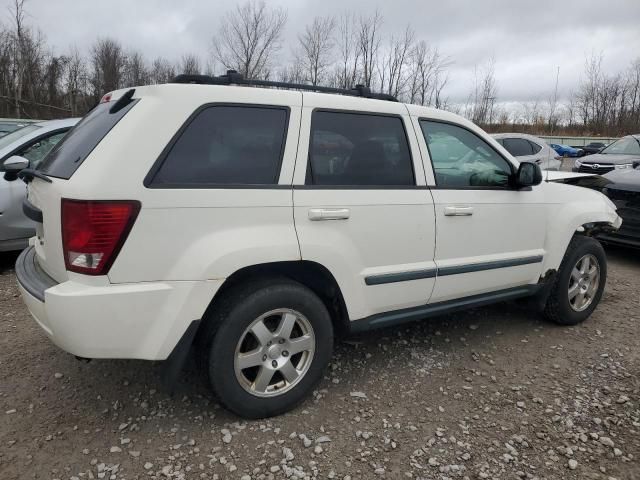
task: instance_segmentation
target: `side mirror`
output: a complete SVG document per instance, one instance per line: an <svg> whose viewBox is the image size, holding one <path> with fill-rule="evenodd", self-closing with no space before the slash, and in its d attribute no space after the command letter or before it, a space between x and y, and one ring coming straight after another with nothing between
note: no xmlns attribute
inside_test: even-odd
<svg viewBox="0 0 640 480"><path fill-rule="evenodd" d="M516 175L516 188L523 188L530 187L538 185L542 182L542 172L540 168L537 164L529 162L521 162Z"/></svg>
<svg viewBox="0 0 640 480"><path fill-rule="evenodd" d="M5 173L4 178L8 181L12 181L18 178L18 173L23 170L29 167L30 162L26 158L19 156L15 155L10 157L4 162L3 166Z"/></svg>
<svg viewBox="0 0 640 480"><path fill-rule="evenodd" d="M633 161L632 165L633 169L638 169L636 168L640 167L640 160L635 160L637 161Z"/></svg>

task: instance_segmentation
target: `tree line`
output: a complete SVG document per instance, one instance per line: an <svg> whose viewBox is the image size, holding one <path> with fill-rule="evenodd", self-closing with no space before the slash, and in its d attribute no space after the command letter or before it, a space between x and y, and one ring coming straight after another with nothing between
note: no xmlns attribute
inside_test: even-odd
<svg viewBox="0 0 640 480"><path fill-rule="evenodd" d="M602 67L602 55L587 59L583 79L566 102L559 102L556 91L546 102L528 101L519 112L501 108L493 58L476 70L466 103L452 103L445 93L453 60L427 41L417 36L411 26L389 35L383 33L383 20L378 10L364 15L347 11L335 16L315 17L303 28L283 55L283 37L288 12L280 7L273 7L260 0L248 0L223 14L218 28L211 40L210 55L204 60L196 54L186 53L177 61L161 57L149 60L142 52L128 48L115 38L98 38L85 53L74 47L61 54L49 47L44 34L26 22L26 0L13 0L8 17L0 27L0 117L53 118L84 115L106 92L131 86L169 82L178 73L213 75L227 69L236 70L246 77L347 88L360 84L395 96L402 101L455 111L490 129L508 128L546 133L570 129L580 133L615 135L640 131L640 58L634 61L626 72L607 74Z"/></svg>

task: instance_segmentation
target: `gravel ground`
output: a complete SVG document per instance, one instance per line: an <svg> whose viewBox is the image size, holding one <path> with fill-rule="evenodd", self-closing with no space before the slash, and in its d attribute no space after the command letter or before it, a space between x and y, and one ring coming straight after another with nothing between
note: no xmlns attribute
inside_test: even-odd
<svg viewBox="0 0 640 480"><path fill-rule="evenodd" d="M640 479L640 349L638 342L640 257L637 251L609 247L610 275L603 301L590 320L572 329L550 325L520 304L504 304L367 334L340 341L326 377L312 397L293 412L270 420L244 422L219 407L193 365L188 365L173 397L161 387L162 364L138 361L96 361L84 364L52 345L29 316L18 295L12 266L15 256L0 256L0 479L36 478L41 479L257 479L312 478L359 479L386 478L441 479L451 478Z"/></svg>

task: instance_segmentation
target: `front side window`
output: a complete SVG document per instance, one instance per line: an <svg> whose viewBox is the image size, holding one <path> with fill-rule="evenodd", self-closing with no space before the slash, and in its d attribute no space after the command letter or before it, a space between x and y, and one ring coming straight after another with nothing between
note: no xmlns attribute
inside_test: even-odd
<svg viewBox="0 0 640 480"><path fill-rule="evenodd" d="M311 185L356 186L406 186L415 185L415 181L411 156L403 121L400 117L341 112L315 111L312 117L312 121L306 184Z"/></svg>
<svg viewBox="0 0 640 480"><path fill-rule="evenodd" d="M186 127L170 149L152 181L153 186L242 185L272 185L278 183L288 121L288 110L280 107L214 105L202 109Z"/></svg>
<svg viewBox="0 0 640 480"><path fill-rule="evenodd" d="M55 146L64 136L66 134L66 130L64 131L55 133L46 137L42 138L17 153L19 155L29 160L30 164L30 168L37 168L42 160Z"/></svg>
<svg viewBox="0 0 640 480"><path fill-rule="evenodd" d="M444 188L485 187L496 187L503 188L508 186L512 170L511 164L508 162L483 140L467 129L454 125L435 121L421 120L420 125L429 150L437 185Z"/></svg>

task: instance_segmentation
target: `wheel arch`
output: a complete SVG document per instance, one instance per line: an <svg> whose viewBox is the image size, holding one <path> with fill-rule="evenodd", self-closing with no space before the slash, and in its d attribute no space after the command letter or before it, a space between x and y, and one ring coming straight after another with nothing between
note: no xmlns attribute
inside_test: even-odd
<svg viewBox="0 0 640 480"><path fill-rule="evenodd" d="M215 294L204 313L203 319L210 318L209 313L228 292L248 282L266 281L270 279L285 278L298 282L311 290L322 300L330 314L335 331L343 334L348 331L349 319L345 301L340 287L333 274L324 266L316 262L305 260L296 260L294 261L280 261L257 264L243 267L237 270L227 277L225 281Z"/></svg>

